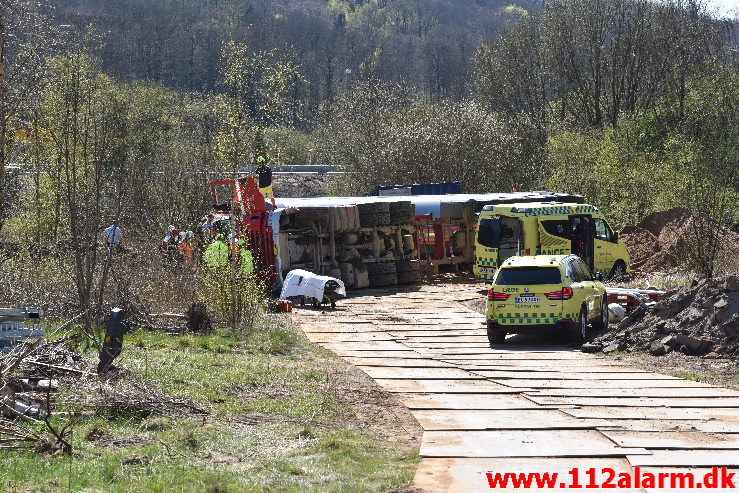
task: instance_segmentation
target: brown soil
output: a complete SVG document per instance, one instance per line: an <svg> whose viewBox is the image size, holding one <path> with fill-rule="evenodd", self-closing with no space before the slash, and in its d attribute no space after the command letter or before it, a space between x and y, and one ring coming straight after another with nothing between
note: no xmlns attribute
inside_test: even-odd
<svg viewBox="0 0 739 493"><path fill-rule="evenodd" d="M709 230L720 227L715 222L686 208L675 208L669 210L652 213L635 226L628 226L622 230L620 236L628 248L632 261L631 269L637 272L658 273L675 272L686 258L688 251L695 250L696 230ZM739 247L739 234L721 227L719 245L722 252L735 252ZM725 254L719 265L719 270L730 271L735 267L736 259Z"/></svg>
<svg viewBox="0 0 739 493"><path fill-rule="evenodd" d="M373 379L356 367L347 363L340 366L335 367L332 376L331 387L340 401L348 405L348 411L338 417L345 427L366 431L380 436L399 445L408 450L417 450L420 445L423 431L411 412L405 407L397 396L383 390Z"/></svg>

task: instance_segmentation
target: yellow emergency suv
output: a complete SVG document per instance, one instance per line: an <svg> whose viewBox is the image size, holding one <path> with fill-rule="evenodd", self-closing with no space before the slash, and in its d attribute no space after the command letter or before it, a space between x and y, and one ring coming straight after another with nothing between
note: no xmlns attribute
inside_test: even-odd
<svg viewBox="0 0 739 493"><path fill-rule="evenodd" d="M606 290L600 274L593 274L583 260L575 255L538 255L510 257L497 271L493 284L489 291L486 311L488 339L491 345L503 343L507 334L527 334L564 332L576 327L578 338L585 339L589 322L598 330L608 327L608 312Z"/></svg>
<svg viewBox="0 0 739 493"><path fill-rule="evenodd" d="M492 280L497 268L507 259L514 256L537 255L557 255L574 254L583 259L590 270L600 273L605 277L620 277L628 271L630 260L626 246L596 207L586 204L554 202L527 203L485 206L479 216L477 229L474 272L478 279Z"/></svg>

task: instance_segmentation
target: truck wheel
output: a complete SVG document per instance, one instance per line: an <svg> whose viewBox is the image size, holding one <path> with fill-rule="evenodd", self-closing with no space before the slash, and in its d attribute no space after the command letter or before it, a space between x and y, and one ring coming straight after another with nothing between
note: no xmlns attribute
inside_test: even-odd
<svg viewBox="0 0 739 493"><path fill-rule="evenodd" d="M415 209L414 205L409 201L402 201L389 204L389 211L391 214L396 213L414 213Z"/></svg>
<svg viewBox="0 0 739 493"><path fill-rule="evenodd" d="M378 202L374 203L369 203L357 204L357 208L360 215L379 214L385 214L390 212L390 204L387 202Z"/></svg>
<svg viewBox="0 0 739 493"><path fill-rule="evenodd" d="M615 263L608 277L610 279L616 280L622 278L626 273L626 266L624 260L619 260L615 262Z"/></svg>
<svg viewBox="0 0 739 493"><path fill-rule="evenodd" d="M328 227L328 208L307 207L299 209L299 211L295 213L295 221L298 226L307 225L309 226L312 223L317 223Z"/></svg>
<svg viewBox="0 0 739 493"><path fill-rule="evenodd" d="M392 274L396 274L397 270L394 262L379 262L375 263L367 263L367 271L370 276L377 275Z"/></svg>
<svg viewBox="0 0 739 493"><path fill-rule="evenodd" d="M416 271L420 271L420 266L419 262L415 260L406 259L396 260L396 271L399 273L403 272Z"/></svg>
<svg viewBox="0 0 739 493"><path fill-rule="evenodd" d="M597 320L593 324L594 329L599 330L606 330L608 327L608 319L609 315L607 301L605 297L601 300L600 309L600 314Z"/></svg>
<svg viewBox="0 0 739 493"><path fill-rule="evenodd" d="M397 225L406 224L412 224L415 220L415 215L411 212L402 211L400 212L390 212L390 220L391 224Z"/></svg>
<svg viewBox="0 0 739 493"><path fill-rule="evenodd" d="M368 227L390 225L390 214L386 212L384 213L360 214L360 226L364 228Z"/></svg>
<svg viewBox="0 0 739 493"><path fill-rule="evenodd" d="M397 274L398 284L419 284L422 278L420 271L410 271Z"/></svg>
<svg viewBox="0 0 739 493"><path fill-rule="evenodd" d="M379 275L369 276L369 283L372 288L393 286L397 285L397 278L395 274L377 274Z"/></svg>
<svg viewBox="0 0 739 493"><path fill-rule="evenodd" d="M504 330L494 329L488 326L487 331L488 340L491 346L495 344L501 344L505 342L505 338L508 333Z"/></svg>

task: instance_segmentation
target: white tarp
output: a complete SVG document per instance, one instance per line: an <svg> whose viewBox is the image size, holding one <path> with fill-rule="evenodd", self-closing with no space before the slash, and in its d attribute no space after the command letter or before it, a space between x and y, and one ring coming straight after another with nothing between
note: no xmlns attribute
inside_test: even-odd
<svg viewBox="0 0 739 493"><path fill-rule="evenodd" d="M305 296L314 298L319 300L323 300L324 288L327 281L336 281L340 286L336 289L336 293L346 297L346 292L344 283L339 279L326 276L321 276L305 270L296 269L289 272L284 281L280 297L282 299L290 297Z"/></svg>

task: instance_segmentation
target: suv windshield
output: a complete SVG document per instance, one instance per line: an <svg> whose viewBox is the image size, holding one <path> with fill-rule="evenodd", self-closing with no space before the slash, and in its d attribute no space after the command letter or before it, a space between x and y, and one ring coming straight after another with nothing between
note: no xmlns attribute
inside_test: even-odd
<svg viewBox="0 0 739 493"><path fill-rule="evenodd" d="M500 244L501 220L498 218L493 218L489 219L480 219L477 237L478 243L489 248L498 248Z"/></svg>
<svg viewBox="0 0 739 493"><path fill-rule="evenodd" d="M555 267L509 267L500 269L494 284L501 285L524 285L547 284L561 284L561 277L559 268Z"/></svg>

